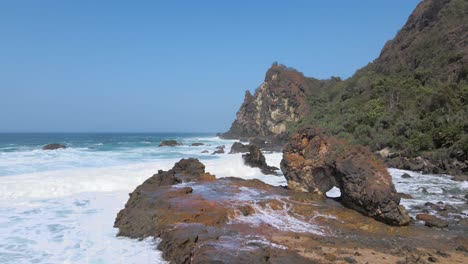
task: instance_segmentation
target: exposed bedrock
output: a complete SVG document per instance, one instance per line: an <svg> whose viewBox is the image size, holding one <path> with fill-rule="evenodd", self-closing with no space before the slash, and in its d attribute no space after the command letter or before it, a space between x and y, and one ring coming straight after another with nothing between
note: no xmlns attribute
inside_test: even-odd
<svg viewBox="0 0 468 264"><path fill-rule="evenodd" d="M284 148L281 168L288 182L288 188L299 191L317 193L323 195L334 186L338 187L341 192L341 202L346 206L385 223L398 226L407 225L410 219L404 207L400 205L400 196L396 191L391 178L383 162L378 159L365 147L350 144L342 140L327 136L319 129L307 127L298 131Z"/></svg>
<svg viewBox="0 0 468 264"><path fill-rule="evenodd" d="M464 252L454 250L467 248L466 227L457 230L445 229L442 236L439 229L430 229L423 226L413 226L397 227L386 225L347 208L335 201L312 193L298 192L281 187L275 187L256 180L244 180L232 177L216 179L213 175L206 173L204 165L195 159L183 159L170 170L158 172L135 189L130 195L124 209L120 211L114 224L119 230L118 235L134 238L160 237L158 247L163 253L163 257L171 263L327 263L331 261L342 263L352 258L359 263L370 263L378 258L384 263L407 263L403 260L416 254L416 258L426 258L437 251L447 252L446 263L463 263Z"/></svg>

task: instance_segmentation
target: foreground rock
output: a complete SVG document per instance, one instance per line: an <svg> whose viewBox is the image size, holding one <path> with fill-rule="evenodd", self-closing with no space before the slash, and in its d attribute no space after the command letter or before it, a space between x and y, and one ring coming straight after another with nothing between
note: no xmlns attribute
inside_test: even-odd
<svg viewBox="0 0 468 264"><path fill-rule="evenodd" d="M288 182L288 188L299 191L316 193L323 195L336 185L341 191L341 202L348 207L388 224L400 226L409 224L410 219L404 207L400 205L400 196L396 191L391 178L384 164L379 160L365 147L351 145L341 140L327 136L320 130L308 127L300 130L285 147L281 168Z"/></svg>
<svg viewBox="0 0 468 264"><path fill-rule="evenodd" d="M179 146L183 144L179 142L178 142L175 140L163 140L159 145L159 147L167 146L171 146L171 147L175 146Z"/></svg>
<svg viewBox="0 0 468 264"><path fill-rule="evenodd" d="M57 143L51 143L53 144L48 144L42 147L42 150L49 150L62 149L66 148L66 145Z"/></svg>
<svg viewBox="0 0 468 264"><path fill-rule="evenodd" d="M261 168L260 169L263 174L268 174L277 175L276 170L279 170L279 168L267 165L266 160L259 147L258 147L254 145L250 145L249 148L249 153L242 155L245 164L251 167Z"/></svg>
<svg viewBox="0 0 468 264"><path fill-rule="evenodd" d="M235 142L231 147L229 154L241 153L245 153L249 151L249 145L246 145L239 142Z"/></svg>
<svg viewBox="0 0 468 264"><path fill-rule="evenodd" d="M328 263L332 262L345 263L354 260L358 263L415 263L413 259L427 260L431 256L436 256L443 263L464 263L464 249L468 247L466 228L457 232L449 229L441 235L440 231L417 226L394 227L383 224L344 207L339 203L330 199L325 199L311 193L296 192L279 187L274 187L257 180L245 180L234 178L215 179L213 175L206 173L203 164L193 158L179 161L170 171L159 171L132 192L125 208L119 212L114 225L119 229L118 235L135 238L158 237L162 240L158 245L158 249L162 250L164 258L172 263ZM443 252L443 256L436 252Z"/></svg>

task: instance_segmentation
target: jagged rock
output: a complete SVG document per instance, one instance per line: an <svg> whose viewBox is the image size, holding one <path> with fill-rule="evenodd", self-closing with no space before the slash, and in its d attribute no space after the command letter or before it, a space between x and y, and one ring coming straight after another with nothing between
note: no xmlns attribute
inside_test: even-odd
<svg viewBox="0 0 468 264"><path fill-rule="evenodd" d="M200 143L196 142L198 143L192 143L191 146L203 146L204 144L205 143Z"/></svg>
<svg viewBox="0 0 468 264"><path fill-rule="evenodd" d="M163 140L159 145L159 147L168 146L177 146L182 145L181 143L176 141L177 140Z"/></svg>
<svg viewBox="0 0 468 264"><path fill-rule="evenodd" d="M227 138L241 138L245 137L249 138L258 137L266 139L270 139L286 133L289 124L298 122L300 118L310 112L310 107L306 99L306 91L330 81L323 81L311 78L307 78L301 73L293 69L283 65L273 64L271 68L267 71L264 82L260 86L253 96L248 90L245 94L245 98L229 131L223 134L222 137Z"/></svg>
<svg viewBox="0 0 468 264"><path fill-rule="evenodd" d="M259 147L254 145L250 145L249 148L249 153L242 155L245 164L249 166L254 167L260 168L263 174L270 174L277 175L276 170L280 170L277 168L272 166L268 166L266 162L265 158L261 151Z"/></svg>
<svg viewBox="0 0 468 264"><path fill-rule="evenodd" d="M436 227L441 228L448 227L449 223L448 222L437 217L432 215L426 214L418 214L417 216L416 214L416 219L421 220L419 221L424 221L426 226L431 227Z"/></svg>
<svg viewBox="0 0 468 264"><path fill-rule="evenodd" d="M232 146L230 151L229 154L241 153L245 153L249 151L249 145L245 145L239 142L234 142Z"/></svg>
<svg viewBox="0 0 468 264"><path fill-rule="evenodd" d="M66 148L66 145L57 143L51 143L53 144L48 144L42 147L42 150L50 150L61 149Z"/></svg>
<svg viewBox="0 0 468 264"><path fill-rule="evenodd" d="M288 188L300 191L317 193L323 195L334 186L338 187L341 192L341 202L348 207L381 221L391 225L407 225L410 219L404 207L400 205L400 197L396 191L391 178L384 164L378 159L365 147L352 145L346 142L326 135L318 129L307 127L298 131L284 148L281 168L288 182Z"/></svg>

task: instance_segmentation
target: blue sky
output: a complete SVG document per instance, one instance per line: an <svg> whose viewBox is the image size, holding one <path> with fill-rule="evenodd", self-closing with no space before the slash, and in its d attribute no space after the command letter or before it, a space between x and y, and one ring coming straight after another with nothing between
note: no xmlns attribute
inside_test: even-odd
<svg viewBox="0 0 468 264"><path fill-rule="evenodd" d="M27 1L0 1L0 132L215 132L228 130L247 90L255 90L263 81L265 73L274 60L295 68L309 76L319 78L334 76L346 78L378 56L383 45L397 33L419 1L413 0L387 0L259 1L99 1L89 0L75 1L57 0Z"/></svg>

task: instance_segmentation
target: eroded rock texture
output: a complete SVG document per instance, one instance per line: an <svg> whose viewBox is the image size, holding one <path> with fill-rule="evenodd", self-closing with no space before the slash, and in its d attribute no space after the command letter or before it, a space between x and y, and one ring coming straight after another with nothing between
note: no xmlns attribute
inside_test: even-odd
<svg viewBox="0 0 468 264"><path fill-rule="evenodd" d="M347 208L334 200L311 193L293 191L285 188L272 186L257 180L244 180L236 178L225 178L215 179L214 176L205 172L205 167L197 159L185 159L178 162L170 171L160 171L135 189L124 208L118 215L114 226L120 229L118 235L135 238L160 237L158 247L163 253L163 258L172 263L345 263L352 258L359 263L399 263L417 263L412 259L426 259L438 252L447 252L443 260L447 263L465 263L464 252L455 250L468 248L465 226L455 229L445 228L442 236L439 230L415 225L400 227L389 226Z"/></svg>
<svg viewBox="0 0 468 264"><path fill-rule="evenodd" d="M300 191L317 193L323 195L334 186L338 187L341 191L341 200L344 205L376 219L391 225L407 225L410 219L407 212L403 206L399 205L400 197L396 191L391 178L384 164L373 155L366 147L351 145L346 142L326 135L319 129L308 127L300 130L285 147L281 164L281 168L288 182L288 188Z"/></svg>
<svg viewBox="0 0 468 264"><path fill-rule="evenodd" d="M306 101L306 97L304 93L309 84L309 80L303 76L303 74L295 70L287 68L284 66L275 64L267 71L265 80L256 91L253 96L248 90L245 95L245 99L238 112L236 119L227 133L222 136L226 138L258 137L267 138L286 133L288 124L298 122L300 117L310 110Z"/></svg>

